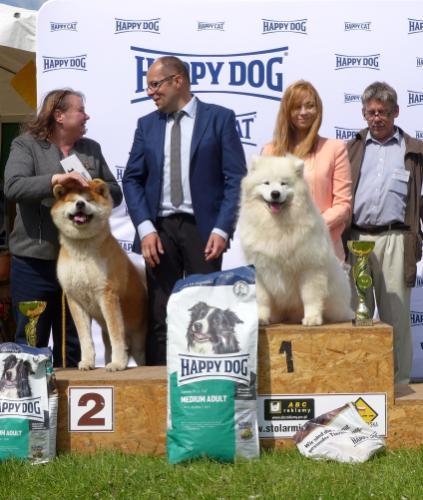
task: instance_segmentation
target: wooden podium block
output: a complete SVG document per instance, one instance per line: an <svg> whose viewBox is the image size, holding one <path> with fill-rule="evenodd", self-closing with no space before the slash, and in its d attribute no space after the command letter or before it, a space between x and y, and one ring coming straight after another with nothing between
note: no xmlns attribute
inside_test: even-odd
<svg viewBox="0 0 423 500"><path fill-rule="evenodd" d="M388 412L388 431L387 444L389 448L409 447L412 448L423 445L423 384L413 384L411 385L397 385L395 388L395 404L389 407Z"/></svg>
<svg viewBox="0 0 423 500"><path fill-rule="evenodd" d="M59 393L59 410L57 436L57 448L59 452L65 452L76 451L84 453L89 453L101 449L114 449L130 453L144 453L161 455L165 453L166 417L167 391L166 367L137 367L119 372L108 372L103 368L83 372L76 369L60 369L56 370ZM114 400L113 405L113 432L92 432L88 431L70 432L69 418L68 387L113 387ZM85 409L89 411L94 402L90 402Z"/></svg>
<svg viewBox="0 0 423 500"><path fill-rule="evenodd" d="M317 327L305 327L301 325L277 324L261 329L259 339L258 370L258 395L300 395L372 393L386 393L388 404L393 404L393 361L392 328L379 322L370 327L355 327L350 322L324 325ZM264 448L295 447L293 439L268 438L260 440Z"/></svg>
<svg viewBox="0 0 423 500"><path fill-rule="evenodd" d="M392 330L390 326L377 322L371 327L355 327L348 323L324 325L320 327L304 327L300 325L279 324L260 329L258 360L258 395L290 395L383 393L387 393L388 447L395 448L403 446L414 447L423 444L423 384L397 386L394 397ZM112 449L130 453L165 454L166 428L167 382L165 367L138 367L119 372L106 372L103 367L85 373L74 369L60 369L56 371L59 391L59 406L57 446L59 452L76 452L89 453L101 449ZM98 432L87 429L70 430L68 393L70 387L74 393L105 388L113 392L113 420L112 431ZM294 447L293 440L289 439L261 439L262 447ZM86 414L92 410L93 401L81 409Z"/></svg>
<svg viewBox="0 0 423 500"><path fill-rule="evenodd" d="M393 374L392 327L377 322L371 327L356 327L348 323L327 324L319 327L304 327L300 325L278 324L261 329L259 339L258 374L258 394L290 394L387 392L389 400L393 400Z"/></svg>

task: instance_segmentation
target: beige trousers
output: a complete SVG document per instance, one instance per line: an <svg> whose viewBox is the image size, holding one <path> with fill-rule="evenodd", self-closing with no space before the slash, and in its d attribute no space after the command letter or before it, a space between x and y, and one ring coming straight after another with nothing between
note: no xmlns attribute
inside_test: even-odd
<svg viewBox="0 0 423 500"><path fill-rule="evenodd" d="M374 294L369 289L366 300L373 315L376 303L380 319L393 327L394 343L394 383L409 383L409 376L412 364L412 342L410 320L410 302L411 288L406 286L404 276L404 241L403 234L399 231L389 231L374 235L359 232L354 230L352 234L352 239L374 241L376 246L369 258L368 268L372 278ZM354 288L353 297L355 310L357 299L357 295ZM350 264L354 262L354 257L349 254Z"/></svg>

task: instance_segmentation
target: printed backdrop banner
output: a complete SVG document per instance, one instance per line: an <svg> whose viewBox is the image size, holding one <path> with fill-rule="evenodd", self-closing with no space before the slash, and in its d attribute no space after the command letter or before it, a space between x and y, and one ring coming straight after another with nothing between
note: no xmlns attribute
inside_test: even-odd
<svg viewBox="0 0 423 500"><path fill-rule="evenodd" d="M200 99L232 108L236 114L238 131L248 159L271 139L280 99L287 85L300 78L310 80L318 90L325 106L321 135L347 140L365 125L361 112L360 95L366 86L376 80L387 81L397 90L400 108L398 124L414 137L423 138L422 112L423 98L423 3L407 1L264 1L169 1L142 3L135 0L50 0L40 9L38 20L37 78L39 101L50 89L67 86L85 93L87 110L90 116L88 135L101 143L105 158L120 182L132 142L137 118L156 109L146 94L146 72L156 57L167 54L177 55L189 65L193 91ZM412 307L415 355L413 377L423 379L423 320L423 300L416 300ZM124 249L130 254L134 232L123 203L113 214L112 229ZM237 267L245 263L237 238L224 259L224 267Z"/></svg>

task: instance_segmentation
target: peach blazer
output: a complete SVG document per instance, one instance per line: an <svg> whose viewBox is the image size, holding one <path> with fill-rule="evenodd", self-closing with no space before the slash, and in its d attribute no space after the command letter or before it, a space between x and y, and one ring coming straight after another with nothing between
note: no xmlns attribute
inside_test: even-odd
<svg viewBox="0 0 423 500"><path fill-rule="evenodd" d="M352 202L350 165L345 144L342 140L319 138L316 151L308 155L305 159L304 177L309 187L313 201L319 209L328 227L334 246L336 255L343 261L345 257L341 237L342 233L350 219ZM262 155L272 155L273 147L270 143L262 149Z"/></svg>

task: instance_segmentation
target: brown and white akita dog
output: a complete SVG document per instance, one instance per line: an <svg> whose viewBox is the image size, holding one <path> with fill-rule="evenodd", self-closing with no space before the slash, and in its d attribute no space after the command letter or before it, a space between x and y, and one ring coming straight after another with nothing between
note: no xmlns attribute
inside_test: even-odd
<svg viewBox="0 0 423 500"><path fill-rule="evenodd" d="M89 182L89 188L69 189L57 184L53 190L56 201L51 210L53 220L59 231L60 242L61 246L57 266L58 279L66 295L77 330L81 346L80 370L87 370L95 368L95 351L91 333L91 321L93 317L101 326L105 345L106 370L113 371L126 369L128 362L128 355L132 355L138 365L145 363L145 340L147 324L147 303L145 286L141 275L112 234L110 230L109 219L112 209L112 201L107 184L98 178Z"/></svg>

